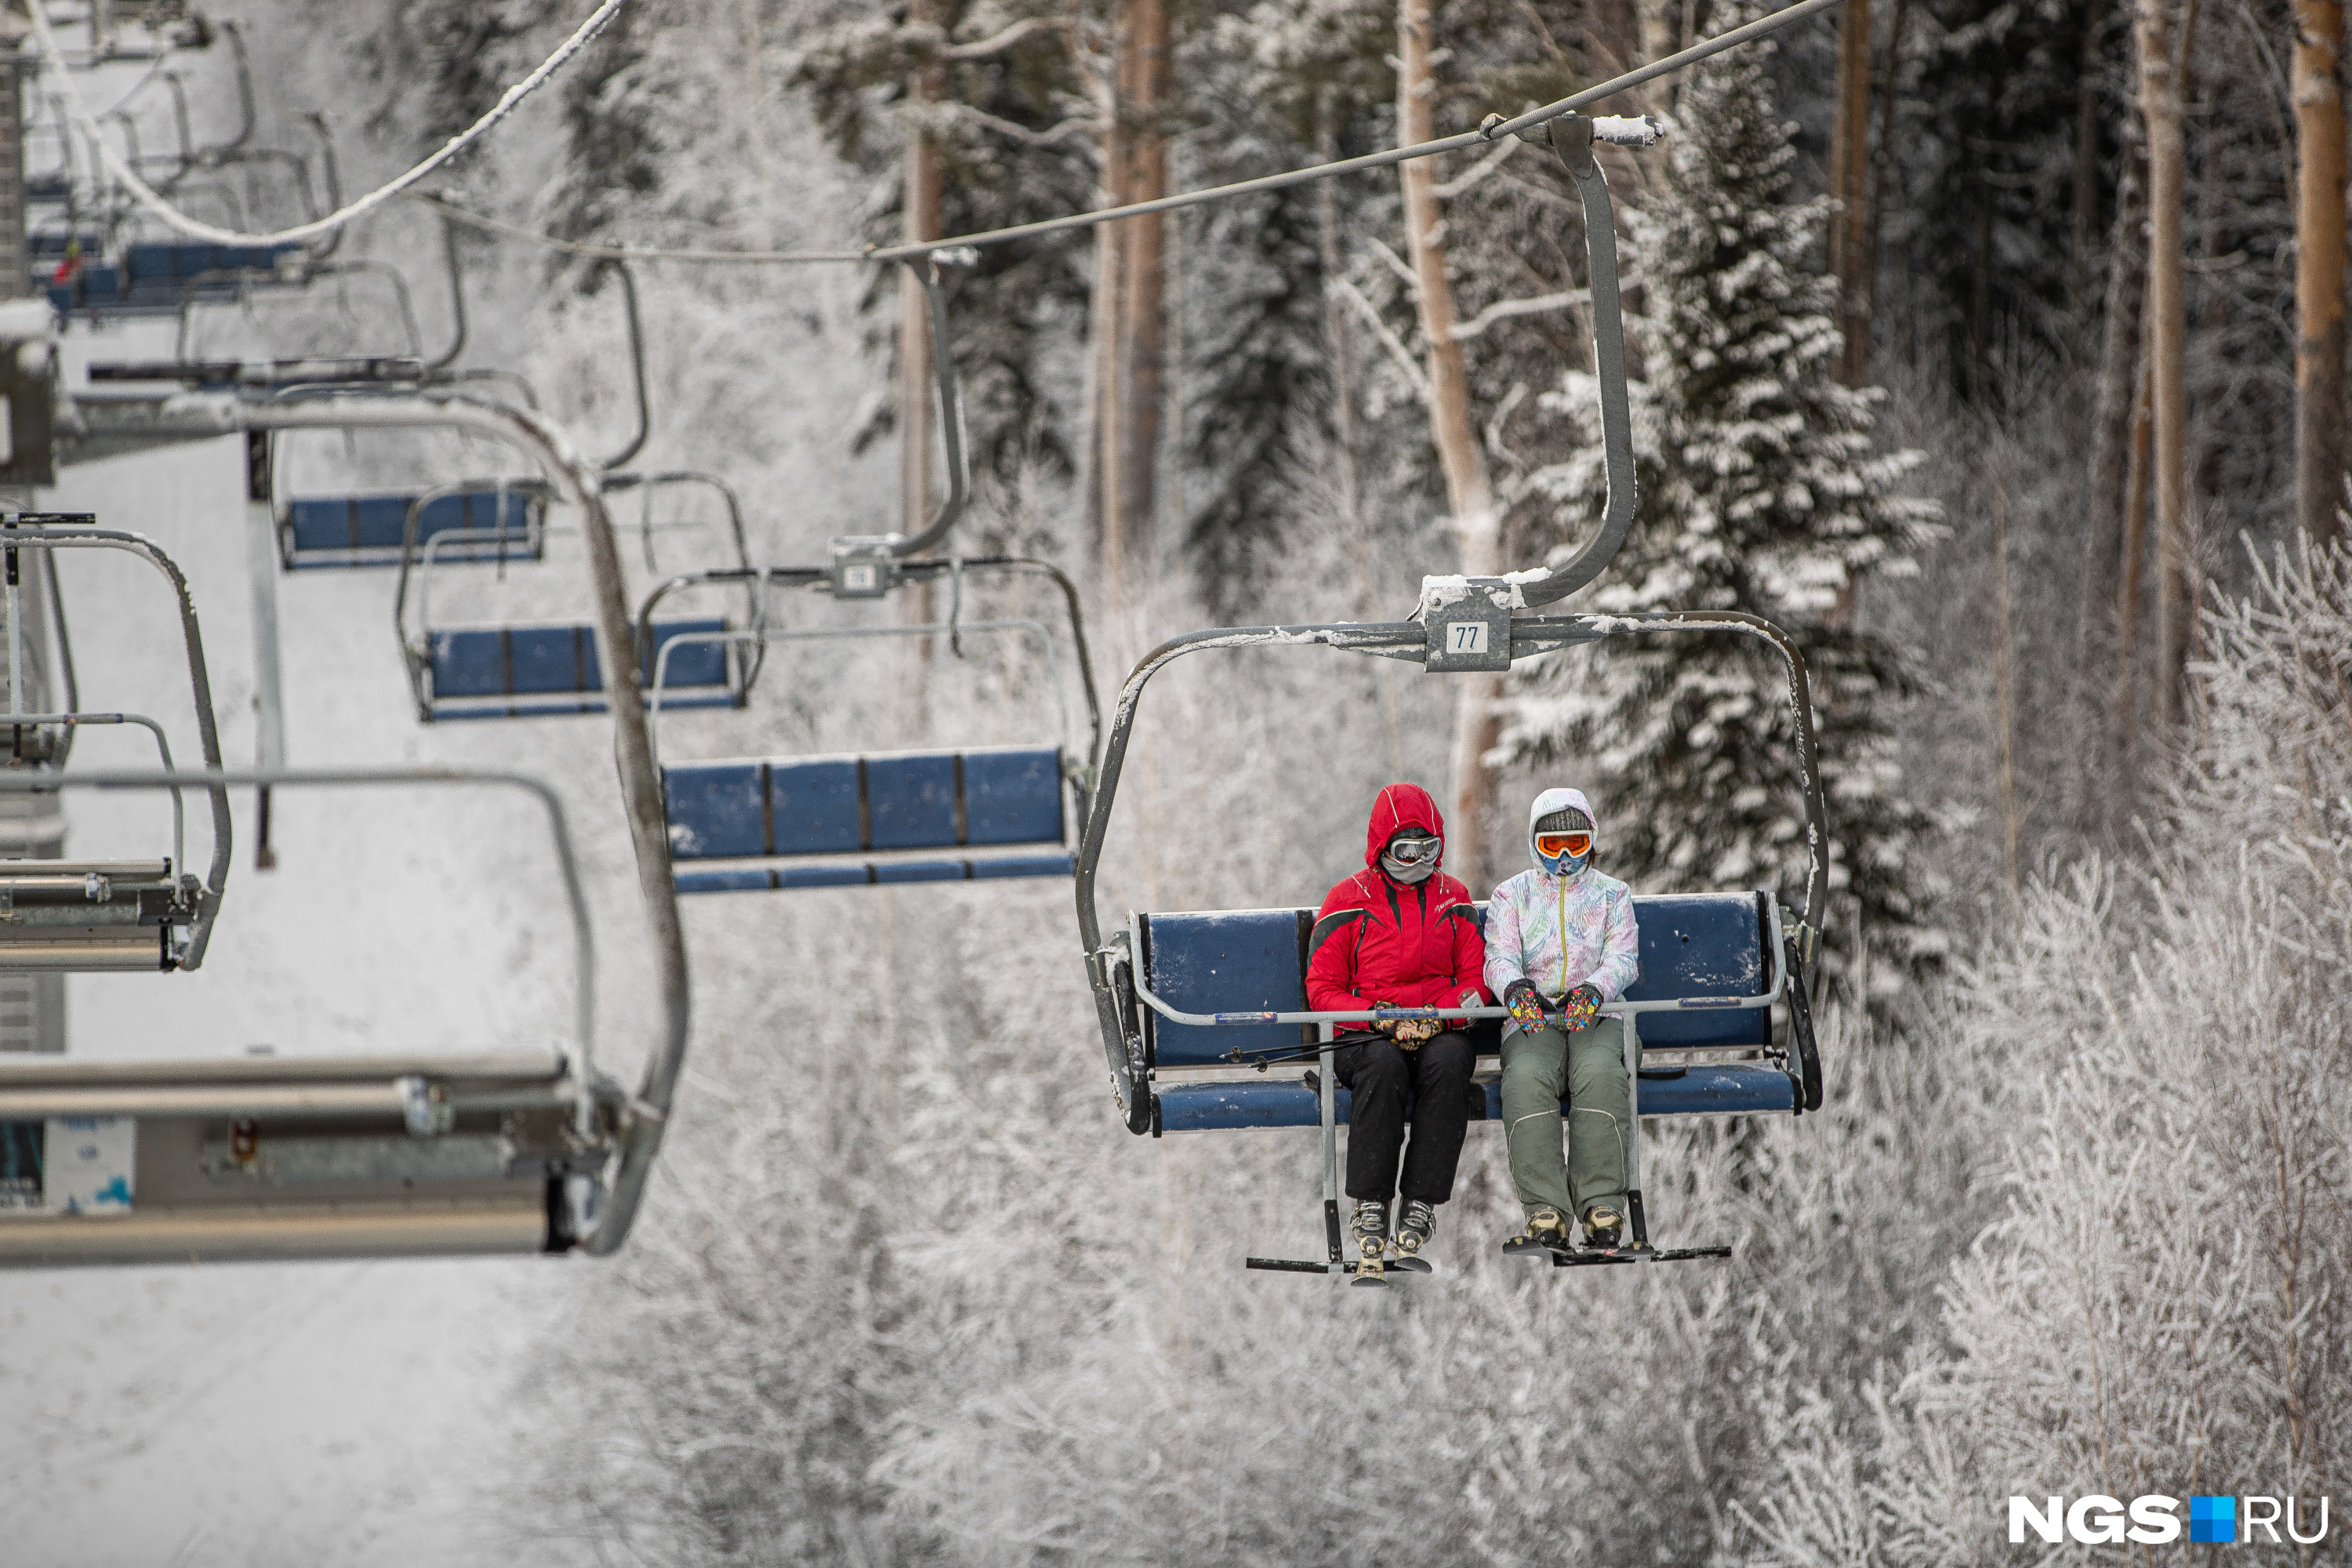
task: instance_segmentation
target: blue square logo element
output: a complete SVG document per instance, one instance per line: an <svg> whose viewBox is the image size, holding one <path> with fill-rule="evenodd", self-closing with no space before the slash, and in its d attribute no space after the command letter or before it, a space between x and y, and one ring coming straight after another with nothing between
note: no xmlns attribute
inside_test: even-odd
<svg viewBox="0 0 2352 1568"><path fill-rule="evenodd" d="M2234 1496L2192 1496L2189 1501L2189 1539L2191 1542L2236 1543Z"/></svg>

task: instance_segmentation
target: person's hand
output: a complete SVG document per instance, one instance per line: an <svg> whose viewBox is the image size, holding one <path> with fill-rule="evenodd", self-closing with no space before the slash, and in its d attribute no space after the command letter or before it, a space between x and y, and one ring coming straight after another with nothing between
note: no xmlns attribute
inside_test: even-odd
<svg viewBox="0 0 2352 1568"><path fill-rule="evenodd" d="M1399 1021L1391 1019L1374 1019L1367 1022L1364 1026L1375 1033L1393 1037L1398 1026ZM1369 1005L1375 1010L1393 1007L1397 1005L1385 999L1375 999Z"/></svg>
<svg viewBox="0 0 2352 1568"><path fill-rule="evenodd" d="M1439 1028L1439 1019L1404 1019L1396 1021L1393 1026L1393 1037L1402 1049L1414 1049L1435 1035Z"/></svg>
<svg viewBox="0 0 2352 1568"><path fill-rule="evenodd" d="M1596 1019L1602 999L1597 988L1586 983L1576 987L1563 999L1562 1011L1564 1026L1571 1032L1591 1026Z"/></svg>
<svg viewBox="0 0 2352 1568"><path fill-rule="evenodd" d="M1548 1019L1543 999L1530 982L1523 978L1513 982L1506 988L1503 1001L1514 1020L1523 1027L1531 1029L1542 1027Z"/></svg>

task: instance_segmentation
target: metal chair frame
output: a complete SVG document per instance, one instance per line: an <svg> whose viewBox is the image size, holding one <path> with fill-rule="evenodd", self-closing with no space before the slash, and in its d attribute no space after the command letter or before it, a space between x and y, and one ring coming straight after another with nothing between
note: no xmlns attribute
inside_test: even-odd
<svg viewBox="0 0 2352 1568"><path fill-rule="evenodd" d="M111 549L132 554L152 564L173 587L178 601L201 751L206 768L219 768L222 760L201 630L188 584L174 562L152 541L132 531L89 527L42 525L67 522L65 514L30 514L42 522L0 526L0 552ZM173 837L167 933L185 929L184 937L163 936L157 968L194 970L202 964L224 895L232 852L230 808L225 787L207 790L212 810L213 847L208 876L201 882L184 868L184 808L178 790L173 791ZM147 729L155 738L166 771L173 765L163 727L142 714L73 711L70 685L68 710L36 714L22 709L19 586L12 580L5 588L11 632L8 641L9 709L0 721L21 736L21 729L58 725L68 735L81 725L134 724ZM12 965L6 943L0 942L0 968L121 967L51 961ZM42 862L24 861L22 875L36 875ZM90 897L111 896L110 889L93 886ZM35 777L58 779L68 776L44 770ZM49 749L61 763L67 746Z"/></svg>

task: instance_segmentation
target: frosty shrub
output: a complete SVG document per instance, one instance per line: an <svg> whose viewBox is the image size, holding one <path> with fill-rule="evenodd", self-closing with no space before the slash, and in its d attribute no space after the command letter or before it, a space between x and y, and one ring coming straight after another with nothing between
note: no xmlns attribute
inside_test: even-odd
<svg viewBox="0 0 2352 1568"><path fill-rule="evenodd" d="M2345 1142L2352 1112L2352 552L2257 563L2255 594L2208 615L2209 660L2198 668L2200 731L2140 855L2116 865L2090 865L2029 891L2018 928L1971 976L1951 1047L2000 1066L2000 1199L2005 1213L1952 1268L1940 1331L1874 1411L1855 1410L1846 1428L1782 1455L1785 1478L1754 1514L1753 1562L1967 1563L2009 1561L2002 1514L2008 1495L2252 1492L2312 1500L2338 1489L2352 1376L2352 1168ZM2340 1561L2341 1526L2312 1561Z"/></svg>

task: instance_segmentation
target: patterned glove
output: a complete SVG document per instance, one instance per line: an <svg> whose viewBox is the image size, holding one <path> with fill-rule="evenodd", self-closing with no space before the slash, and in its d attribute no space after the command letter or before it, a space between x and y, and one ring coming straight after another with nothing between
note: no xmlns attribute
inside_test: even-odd
<svg viewBox="0 0 2352 1568"><path fill-rule="evenodd" d="M1393 1026L1393 1037L1401 1047L1408 1050L1416 1048L1435 1035L1439 1028L1439 1019L1405 1019L1396 1021Z"/></svg>
<svg viewBox="0 0 2352 1568"><path fill-rule="evenodd" d="M1513 982L1506 989L1503 1001L1514 1020L1523 1027L1533 1029L1542 1027L1548 1020L1543 999L1530 982L1523 978Z"/></svg>
<svg viewBox="0 0 2352 1568"><path fill-rule="evenodd" d="M1563 1025L1570 1032L1591 1026L1596 1018L1603 998L1596 988L1588 984L1576 986L1563 1001Z"/></svg>

